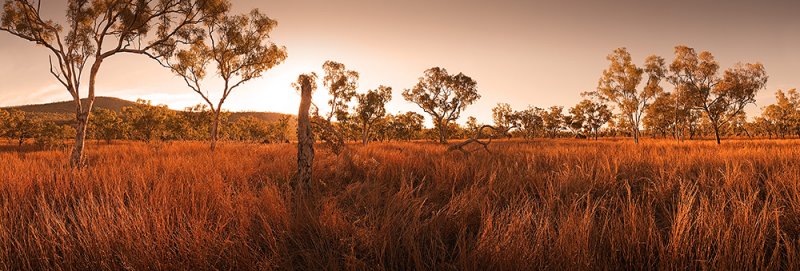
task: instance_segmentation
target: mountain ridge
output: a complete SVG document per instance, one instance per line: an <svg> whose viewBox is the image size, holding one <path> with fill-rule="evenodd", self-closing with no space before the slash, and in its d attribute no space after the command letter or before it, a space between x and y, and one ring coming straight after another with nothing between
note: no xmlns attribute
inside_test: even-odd
<svg viewBox="0 0 800 271"><path fill-rule="evenodd" d="M68 119L74 118L75 108L73 101L62 101L56 102L0 107L0 109L11 110L19 110L28 113L49 115L51 118L55 115L59 116L63 115L63 118ZM102 108L114 111L119 113L124 107L136 105L136 102L131 101L115 97L103 96L99 96L95 98L94 109ZM257 118L265 121L272 122L278 121L281 117L286 116L294 117L294 115L273 112L251 111L242 111L240 112L231 112L230 120L234 120L248 116ZM181 110L170 109L176 111ZM86 99L82 99L84 102Z"/></svg>

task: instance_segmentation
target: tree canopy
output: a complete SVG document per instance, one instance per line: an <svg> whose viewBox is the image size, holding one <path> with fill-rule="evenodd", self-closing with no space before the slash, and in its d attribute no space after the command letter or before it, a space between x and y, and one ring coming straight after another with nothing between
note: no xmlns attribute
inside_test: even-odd
<svg viewBox="0 0 800 271"><path fill-rule="evenodd" d="M468 76L461 73L450 75L445 68L434 67L425 71L423 77L419 78L419 82L411 89L407 89L403 92L403 96L406 100L417 104L421 109L432 117L439 131L439 143L447 143L447 127L450 122L458 119L462 111L481 97L477 91L477 82Z"/></svg>

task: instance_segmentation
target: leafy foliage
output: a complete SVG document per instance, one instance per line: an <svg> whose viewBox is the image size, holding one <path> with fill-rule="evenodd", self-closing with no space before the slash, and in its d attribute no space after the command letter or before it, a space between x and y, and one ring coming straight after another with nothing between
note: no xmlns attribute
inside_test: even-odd
<svg viewBox="0 0 800 271"><path fill-rule="evenodd" d="M402 94L405 99L418 105L421 109L432 117L436 126L439 130L439 143L447 143L447 134L449 123L458 119L462 111L481 97L477 92L477 82L468 76L461 73L454 75L450 75L446 69L435 67L425 71L423 77L419 78L419 82L411 89L406 89Z"/></svg>

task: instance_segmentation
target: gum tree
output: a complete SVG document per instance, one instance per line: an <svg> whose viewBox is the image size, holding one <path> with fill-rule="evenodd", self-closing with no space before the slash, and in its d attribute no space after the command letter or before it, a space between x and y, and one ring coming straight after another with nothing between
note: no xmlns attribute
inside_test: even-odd
<svg viewBox="0 0 800 271"><path fill-rule="evenodd" d="M631 125L631 130L635 143L639 144L641 120L649 102L663 91L660 84L665 77L666 70L663 58L653 55L646 58L644 68L640 68L635 65L629 52L623 47L616 50L606 58L610 61L609 67L604 71L594 95L604 102L612 102ZM640 91L638 88L644 76L648 77L645 85Z"/></svg>
<svg viewBox="0 0 800 271"><path fill-rule="evenodd" d="M88 124L95 98L98 76L103 63L117 55L130 54L157 57L171 55L178 44L194 42L197 37L197 27L200 23L219 16L228 10L230 4L224 0L153 0L149 1L135 0L67 0L66 18L63 25L55 21L41 16L42 1L24 0L6 0L3 7L0 29L1 30L49 50L50 72L71 96L75 107L76 130L75 141L70 157L71 165L77 167L81 166ZM84 81L84 74L88 67L88 82ZM81 99L85 90L86 98Z"/></svg>
<svg viewBox="0 0 800 271"><path fill-rule="evenodd" d="M669 79L680 93L686 96L692 109L704 112L715 135L717 144L721 144L720 133L720 126L744 111L746 106L755 102L755 96L759 90L765 87L768 78L764 66L760 63L739 63L725 71L721 77L718 73L720 66L709 51L704 51L698 54L695 49L685 46L676 46L675 51L675 58L669 68L671 74Z"/></svg>
<svg viewBox="0 0 800 271"><path fill-rule="evenodd" d="M392 96L392 87L380 86L374 90L370 90L366 93L356 95L356 99L358 103L355 109L355 117L361 127L362 137L362 144L366 145L369 140L369 134L375 123L386 115L385 104L391 100Z"/></svg>
<svg viewBox="0 0 800 271"><path fill-rule="evenodd" d="M582 128L589 133L587 140L593 136L595 140L597 140L600 127L606 124L612 118L612 113L607 105L593 101L588 99L584 99L569 110L571 114L577 118L582 120Z"/></svg>
<svg viewBox="0 0 800 271"><path fill-rule="evenodd" d="M328 93L331 97L328 103L330 110L326 118L327 122L330 124L334 116L346 114L348 108L348 104L355 96L359 78L359 73L352 70L348 70L344 64L333 61L326 61L323 65L324 76L323 78L323 85L328 88Z"/></svg>
<svg viewBox="0 0 800 271"><path fill-rule="evenodd" d="M411 89L406 89L403 93L403 97L408 101L415 103L425 112L431 116L439 132L439 142L443 144L447 143L447 135L448 125L459 118L462 111L468 106L478 100L480 96L477 92L477 82L468 76L461 73L454 75L449 75L446 69L435 67L425 71L423 77L419 78L419 82Z"/></svg>
<svg viewBox="0 0 800 271"><path fill-rule="evenodd" d="M172 70L176 74L182 77L187 86L200 96L208 106L213 115L210 128L211 151L215 150L218 138L222 106L232 92L245 83L253 79L258 78L266 71L282 63L287 57L286 47L280 47L271 42L270 34L277 25L277 21L270 18L255 9L245 15L228 15L205 22L201 37L193 43L180 49L173 57L164 59L161 63ZM215 69L215 75L220 78L221 86L213 87L219 94L219 99L215 102L211 100L208 88L204 85L209 65L213 65Z"/></svg>

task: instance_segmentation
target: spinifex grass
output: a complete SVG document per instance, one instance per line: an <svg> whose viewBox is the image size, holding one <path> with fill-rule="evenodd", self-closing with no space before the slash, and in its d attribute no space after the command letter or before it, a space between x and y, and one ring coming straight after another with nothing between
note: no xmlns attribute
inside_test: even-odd
<svg viewBox="0 0 800 271"><path fill-rule="evenodd" d="M316 192L308 199L314 213L301 215L294 210L288 182L294 173L296 148L292 144L268 145L222 144L212 157L205 143L122 143L89 146L88 169L76 173L66 165L66 151L16 152L9 145L0 157L0 269L293 269L431 269L681 269L800 269L800 141L725 141L720 147L711 142L646 141L638 147L627 141L537 140L502 142L491 145L492 154L479 150L467 156L459 152L445 152L445 146L423 143L375 143L365 147L350 145L349 155L335 156L319 147L314 170Z"/></svg>

